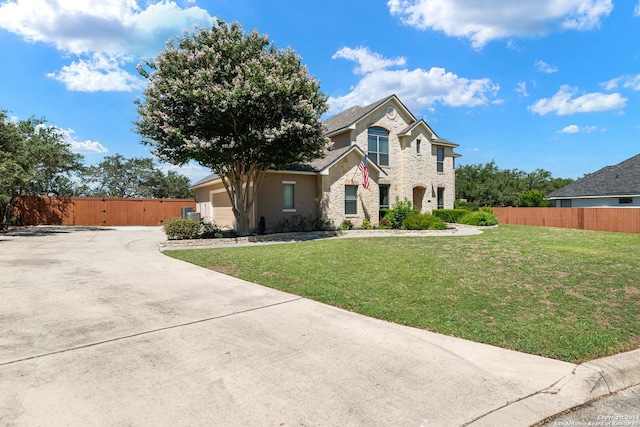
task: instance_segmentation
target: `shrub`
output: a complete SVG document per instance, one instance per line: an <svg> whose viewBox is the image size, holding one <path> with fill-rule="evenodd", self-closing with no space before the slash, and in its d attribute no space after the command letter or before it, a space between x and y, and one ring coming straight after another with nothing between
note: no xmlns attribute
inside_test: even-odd
<svg viewBox="0 0 640 427"><path fill-rule="evenodd" d="M361 226L363 229L368 230L372 228L372 225L369 219L365 218L362 221Z"/></svg>
<svg viewBox="0 0 640 427"><path fill-rule="evenodd" d="M213 223L206 222L202 223L199 235L198 237L204 239L219 238L223 237L222 231L218 226Z"/></svg>
<svg viewBox="0 0 640 427"><path fill-rule="evenodd" d="M463 209L439 209L433 211L432 214L446 222L451 223L456 223L465 215L470 211Z"/></svg>
<svg viewBox="0 0 640 427"><path fill-rule="evenodd" d="M311 216L305 217L298 215L294 215L289 218L286 218L280 221L275 225L274 230L276 233L285 232L295 232L312 231L317 225L317 220L313 220Z"/></svg>
<svg viewBox="0 0 640 427"><path fill-rule="evenodd" d="M177 240L194 239L199 238L201 226L200 222L194 219L182 218L175 218L166 222L163 227L165 234L169 240Z"/></svg>
<svg viewBox="0 0 640 427"><path fill-rule="evenodd" d="M544 197L543 193L537 190L529 190L521 193L518 197L515 203L517 207L548 207L549 203Z"/></svg>
<svg viewBox="0 0 640 427"><path fill-rule="evenodd" d="M479 226L488 226L497 225L498 223L497 217L493 213L486 211L478 211L474 212L470 212L460 219L460 224L465 224Z"/></svg>
<svg viewBox="0 0 640 427"><path fill-rule="evenodd" d="M354 225L350 220L344 220L340 226L339 229L342 230L349 230L353 229Z"/></svg>
<svg viewBox="0 0 640 427"><path fill-rule="evenodd" d="M446 224L442 219L430 214L422 214L414 213L407 216L404 220L402 224L402 229L413 230L441 230L446 229Z"/></svg>
<svg viewBox="0 0 640 427"><path fill-rule="evenodd" d="M476 211L480 208L479 207L477 202L469 202L465 200L455 200L454 203L454 208L457 209L463 209L469 211Z"/></svg>
<svg viewBox="0 0 640 427"><path fill-rule="evenodd" d="M391 223L391 227L396 229L401 228L404 220L409 214L416 213L412 202L405 198L404 201L400 201L396 197L396 203L393 208L388 211L385 216Z"/></svg>
<svg viewBox="0 0 640 427"><path fill-rule="evenodd" d="M388 229L392 228L391 223L391 221L386 217L384 217L380 219L378 226L379 229Z"/></svg>

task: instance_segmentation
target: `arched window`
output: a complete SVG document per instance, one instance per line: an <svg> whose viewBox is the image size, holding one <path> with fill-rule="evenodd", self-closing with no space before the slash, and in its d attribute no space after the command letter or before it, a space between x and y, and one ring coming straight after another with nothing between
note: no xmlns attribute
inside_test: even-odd
<svg viewBox="0 0 640 427"><path fill-rule="evenodd" d="M368 157L378 165L383 166L389 166L389 133L386 129L379 127L372 127L368 129Z"/></svg>

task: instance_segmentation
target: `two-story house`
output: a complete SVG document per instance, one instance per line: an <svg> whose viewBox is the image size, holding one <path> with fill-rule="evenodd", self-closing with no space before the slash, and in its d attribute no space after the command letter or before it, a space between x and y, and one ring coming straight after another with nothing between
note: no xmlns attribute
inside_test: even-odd
<svg viewBox="0 0 640 427"><path fill-rule="evenodd" d="M379 224L379 211L393 207L396 200L410 200L420 212L427 213L439 208L452 208L455 196L455 158L460 156L452 150L459 145L438 136L424 120L416 118L394 94L365 107L354 106L326 120L326 134L334 143L324 157L304 164L293 165L285 170L269 171L260 190L250 219L253 228L257 228L260 217L265 217L266 229L272 229L279 223L297 216L332 224L337 227L346 219L359 226L366 217L374 225ZM222 227L234 227L234 218L229 200L219 176L212 174L194 185L198 210L205 221L212 221ZM366 152L369 189L363 188L363 172L358 168Z"/></svg>

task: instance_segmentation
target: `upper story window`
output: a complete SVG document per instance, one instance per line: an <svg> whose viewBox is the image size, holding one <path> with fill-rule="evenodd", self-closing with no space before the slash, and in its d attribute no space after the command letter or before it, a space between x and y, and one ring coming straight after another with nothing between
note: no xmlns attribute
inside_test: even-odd
<svg viewBox="0 0 640 427"><path fill-rule="evenodd" d="M444 147L438 147L436 148L437 154L437 172L439 173L443 173L444 171Z"/></svg>
<svg viewBox="0 0 640 427"><path fill-rule="evenodd" d="M420 154L421 145L421 141L422 140L418 139L416 141L416 153L419 154Z"/></svg>
<svg viewBox="0 0 640 427"><path fill-rule="evenodd" d="M380 166L389 166L389 133L386 129L379 127L372 127L368 129L368 157Z"/></svg>

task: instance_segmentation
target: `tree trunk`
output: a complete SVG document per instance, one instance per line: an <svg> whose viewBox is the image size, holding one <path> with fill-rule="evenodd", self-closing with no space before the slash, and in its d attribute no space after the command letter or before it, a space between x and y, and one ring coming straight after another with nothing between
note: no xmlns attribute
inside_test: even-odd
<svg viewBox="0 0 640 427"><path fill-rule="evenodd" d="M236 223L235 230L239 236L246 236L250 234L250 219L249 214L252 209L264 176L264 169L257 165L234 165L227 168L226 173L220 173L221 178L231 202Z"/></svg>

